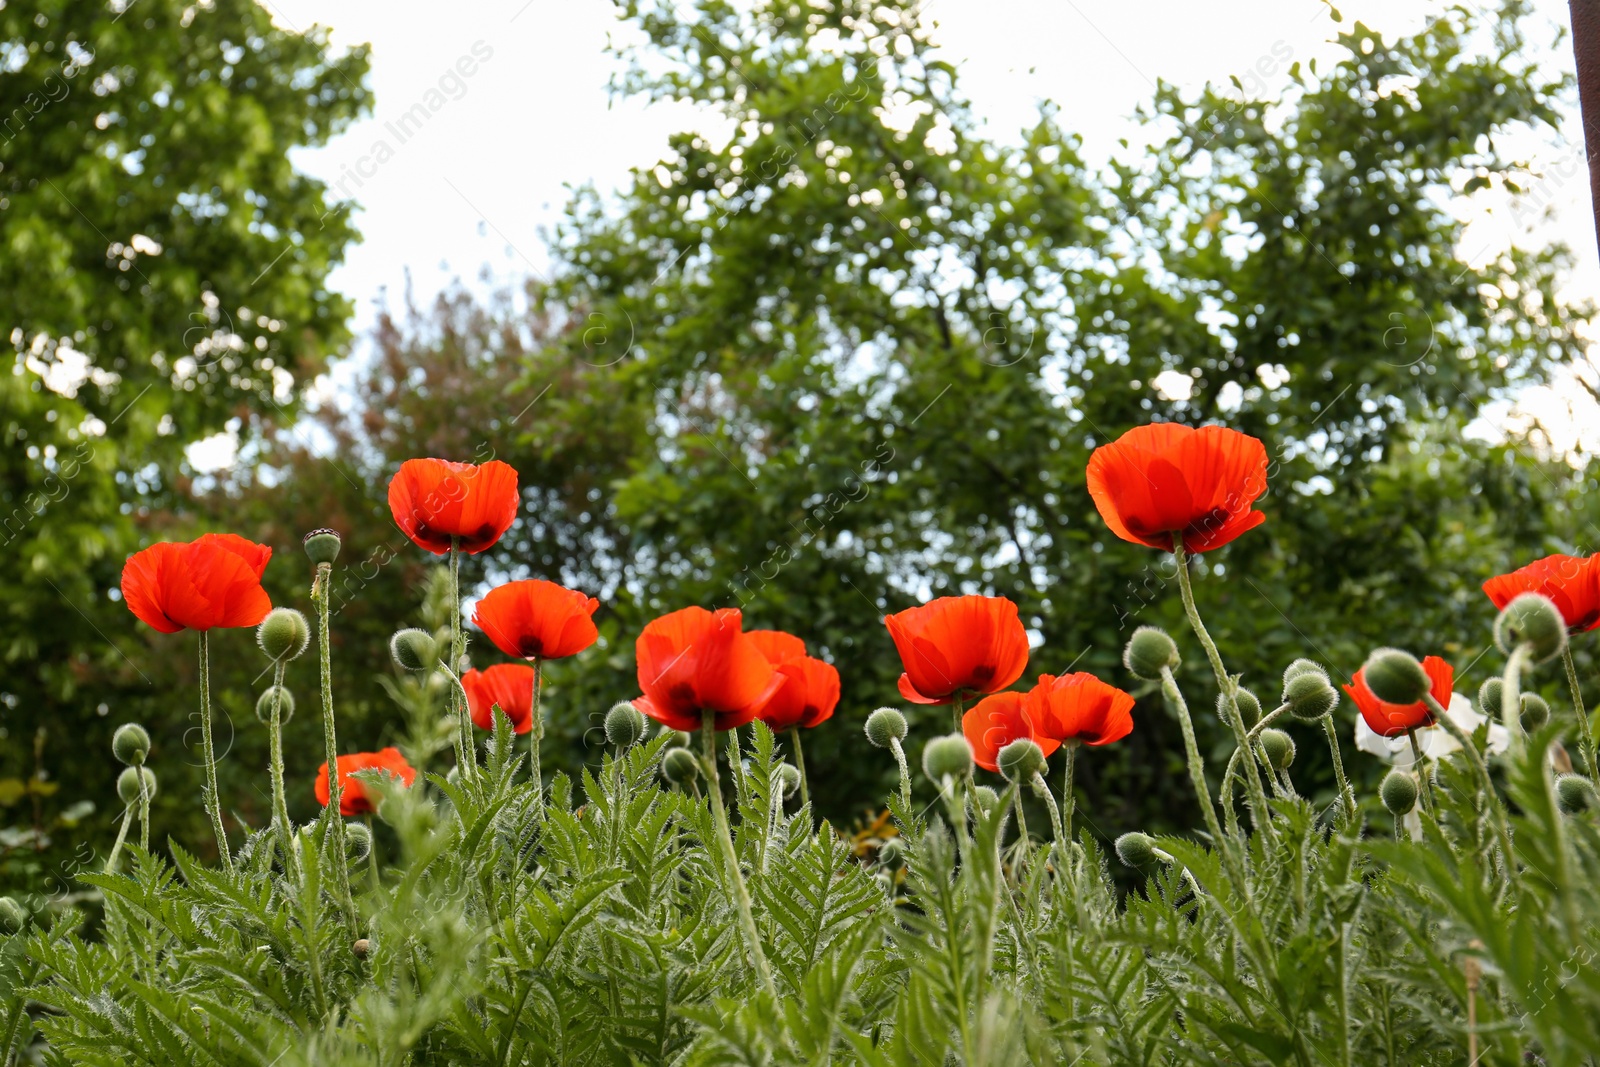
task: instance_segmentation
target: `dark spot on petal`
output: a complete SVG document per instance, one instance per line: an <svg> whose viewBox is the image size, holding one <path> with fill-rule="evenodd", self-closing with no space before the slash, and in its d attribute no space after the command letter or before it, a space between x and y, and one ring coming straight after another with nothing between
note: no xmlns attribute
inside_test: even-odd
<svg viewBox="0 0 1600 1067"><path fill-rule="evenodd" d="M986 683L992 679L996 673L996 668L991 665L982 664L974 667L970 673L971 680L978 683Z"/></svg>
<svg viewBox="0 0 1600 1067"><path fill-rule="evenodd" d="M521 638L518 645L521 655L525 658L541 658L543 651L543 644L541 638L530 635Z"/></svg>

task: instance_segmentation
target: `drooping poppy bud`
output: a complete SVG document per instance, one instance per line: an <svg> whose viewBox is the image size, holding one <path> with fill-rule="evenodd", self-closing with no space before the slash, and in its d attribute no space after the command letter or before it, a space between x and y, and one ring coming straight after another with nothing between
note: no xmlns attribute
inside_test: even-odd
<svg viewBox="0 0 1600 1067"><path fill-rule="evenodd" d="M693 753L684 748L669 748L663 754L661 764L661 772L668 781L674 784L685 784L699 774L699 763Z"/></svg>
<svg viewBox="0 0 1600 1067"><path fill-rule="evenodd" d="M781 795L786 798L793 796L800 789L801 777L799 770L791 764L785 762L778 765L776 772Z"/></svg>
<svg viewBox="0 0 1600 1067"><path fill-rule="evenodd" d="M418 628L408 628L395 632L390 641L391 656L397 666L412 672L430 672L438 665L439 649L432 635Z"/></svg>
<svg viewBox="0 0 1600 1067"><path fill-rule="evenodd" d="M1293 676L1287 676L1283 694L1283 702L1289 705L1290 713L1303 721L1316 721L1329 714L1338 704L1338 694L1329 681L1326 675L1319 670L1302 672Z"/></svg>
<svg viewBox="0 0 1600 1067"><path fill-rule="evenodd" d="M1175 642L1163 629L1146 625L1135 630L1124 650L1124 664L1133 675L1143 680L1161 680L1163 669L1176 670L1181 662Z"/></svg>
<svg viewBox="0 0 1600 1067"><path fill-rule="evenodd" d="M1269 766L1275 771L1281 773L1291 765L1296 755L1296 748L1292 737L1284 731L1270 728L1260 732L1259 741L1267 757Z"/></svg>
<svg viewBox="0 0 1600 1067"><path fill-rule="evenodd" d="M151 798L155 797L157 783L155 774L148 767L138 766L131 766L124 769L118 777L116 787L119 798L126 805L131 805L139 802L141 798L140 789L140 776L143 776L146 795Z"/></svg>
<svg viewBox="0 0 1600 1067"><path fill-rule="evenodd" d="M17 900L9 896L0 896L0 933L10 936L20 933L28 923L29 915Z"/></svg>
<svg viewBox="0 0 1600 1067"><path fill-rule="evenodd" d="M1029 781L1046 766L1046 760L1038 744L1031 739L1023 738L1011 742L1000 750L996 761L998 770L1009 782Z"/></svg>
<svg viewBox="0 0 1600 1067"><path fill-rule="evenodd" d="M1399 649L1383 648L1372 652L1363 668L1365 684L1378 699L1390 704L1410 704L1421 700L1430 690L1431 681L1427 673L1415 657Z"/></svg>
<svg viewBox="0 0 1600 1067"><path fill-rule="evenodd" d="M1520 720L1524 731L1531 732L1543 727L1549 720L1551 712L1548 703L1536 694L1525 693L1520 695Z"/></svg>
<svg viewBox="0 0 1600 1067"><path fill-rule="evenodd" d="M345 829L345 855L350 862L357 863L365 860L371 852L372 844L372 834L365 823L351 823Z"/></svg>
<svg viewBox="0 0 1600 1067"><path fill-rule="evenodd" d="M1380 785L1380 796L1385 807L1393 816L1401 817L1413 810L1418 797L1418 784L1414 775L1404 770L1396 769L1390 771Z"/></svg>
<svg viewBox="0 0 1600 1067"><path fill-rule="evenodd" d="M287 723L295 711L295 702L292 693L285 687L274 686L267 689L258 697L255 707L256 718L264 724L271 723L274 704L276 701L280 724Z"/></svg>
<svg viewBox="0 0 1600 1067"><path fill-rule="evenodd" d="M931 739L923 750L923 768L926 775L937 784L947 777L958 779L971 774L973 766L973 750L965 737L959 734L953 734Z"/></svg>
<svg viewBox="0 0 1600 1067"><path fill-rule="evenodd" d="M272 610L257 627L257 641L264 654L274 662L292 660L299 657L308 647L310 636L309 625L304 615L296 609L280 607Z"/></svg>
<svg viewBox="0 0 1600 1067"><path fill-rule="evenodd" d="M1244 724L1247 729L1254 727L1260 721L1262 714L1262 708L1260 700L1250 691L1241 687L1236 691L1236 703Z"/></svg>
<svg viewBox="0 0 1600 1067"><path fill-rule="evenodd" d="M1305 658L1297 658L1284 670L1283 679L1286 687L1290 680L1303 674L1312 673L1320 674L1326 681L1328 678L1327 670L1321 665L1312 660Z"/></svg>
<svg viewBox="0 0 1600 1067"><path fill-rule="evenodd" d="M986 817L990 815L999 804L999 795L992 787L980 785L972 788L971 799L974 809L980 814Z"/></svg>
<svg viewBox="0 0 1600 1067"><path fill-rule="evenodd" d="M119 726L113 734L112 743L113 754L119 762L132 766L140 765L144 763L150 749L151 741L149 734L142 725L135 723L126 723Z"/></svg>
<svg viewBox="0 0 1600 1067"><path fill-rule="evenodd" d="M1135 869L1145 869L1155 864L1157 859L1153 838L1141 832L1129 832L1118 837L1113 845L1119 857L1124 864Z"/></svg>
<svg viewBox="0 0 1600 1067"><path fill-rule="evenodd" d="M1580 813L1600 804L1594 783L1584 776L1576 774L1564 774L1557 778L1555 784L1558 802L1562 811L1569 814Z"/></svg>
<svg viewBox="0 0 1600 1067"><path fill-rule="evenodd" d="M1479 703L1480 709L1484 715L1497 720L1503 716L1503 679L1496 677L1492 677L1484 682L1479 691Z"/></svg>
<svg viewBox="0 0 1600 1067"><path fill-rule="evenodd" d="M908 728L904 715L895 708L881 707L868 716L865 726L865 733L870 743L877 747L886 748L890 746L891 740L902 740L907 736Z"/></svg>
<svg viewBox="0 0 1600 1067"><path fill-rule="evenodd" d="M1549 598L1537 593L1521 593L1510 601L1497 618L1494 630L1496 643L1502 652L1509 654L1519 646L1528 645L1535 663L1542 663L1560 655L1567 645L1567 631L1558 608Z"/></svg>

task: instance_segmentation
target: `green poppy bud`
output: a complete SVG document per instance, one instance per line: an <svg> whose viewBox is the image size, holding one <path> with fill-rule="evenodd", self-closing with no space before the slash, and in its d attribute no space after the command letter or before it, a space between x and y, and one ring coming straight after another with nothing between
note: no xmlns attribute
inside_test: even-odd
<svg viewBox="0 0 1600 1067"><path fill-rule="evenodd" d="M881 843L877 851L877 859L880 866L891 869L896 869L904 864L905 849L903 844L898 837L891 837Z"/></svg>
<svg viewBox="0 0 1600 1067"><path fill-rule="evenodd" d="M361 938L354 941L352 945L352 952L357 959L366 960L370 954L371 946L370 940L366 938Z"/></svg>
<svg viewBox="0 0 1600 1067"><path fill-rule="evenodd" d="M1478 696L1480 709L1483 714L1491 718L1498 719L1502 717L1503 711L1503 680L1498 677L1493 677L1484 682L1480 688Z"/></svg>
<svg viewBox="0 0 1600 1067"><path fill-rule="evenodd" d="M312 531L304 536L303 541L304 550L314 565L324 563L332 564L338 558L342 545L341 537L335 530L323 528Z"/></svg>
<svg viewBox="0 0 1600 1067"><path fill-rule="evenodd" d="M257 642L268 658L276 662L290 660L298 657L307 649L310 636L309 624L302 613L294 609L280 607L272 610L257 627Z"/></svg>
<svg viewBox="0 0 1600 1067"><path fill-rule="evenodd" d="M1382 702L1404 705L1416 704L1431 690L1431 680L1418 660L1407 652L1391 648L1382 648L1373 652L1365 663L1363 676L1368 688Z"/></svg>
<svg viewBox="0 0 1600 1067"><path fill-rule="evenodd" d="M1326 669L1321 665L1312 660L1305 658L1297 658L1284 671L1283 678L1286 688L1289 681L1303 674L1314 673L1322 676L1326 681L1328 677Z"/></svg>
<svg viewBox="0 0 1600 1067"><path fill-rule="evenodd" d="M681 785L688 782L699 774L699 764L693 753L685 748L669 748L664 752L661 762L661 773L671 783Z"/></svg>
<svg viewBox="0 0 1600 1067"><path fill-rule="evenodd" d="M1551 710L1547 702L1537 695L1530 693L1520 695L1521 712L1520 716L1523 729L1530 732L1537 730L1543 726L1549 721Z"/></svg>
<svg viewBox="0 0 1600 1067"><path fill-rule="evenodd" d="M1252 728L1260 721L1262 714L1262 708L1259 699L1250 691L1241 687L1236 691L1236 703L1246 729Z"/></svg>
<svg viewBox="0 0 1600 1067"><path fill-rule="evenodd" d="M1558 777L1555 783L1558 801L1562 810L1570 815L1594 808L1600 801L1593 783L1586 777L1576 774L1566 774Z"/></svg>
<svg viewBox="0 0 1600 1067"><path fill-rule="evenodd" d="M131 805L140 802L140 792L139 775L143 775L146 792L152 799L156 793L156 776L148 767L128 767L122 771L118 778L116 786L118 796L125 805Z"/></svg>
<svg viewBox="0 0 1600 1067"><path fill-rule="evenodd" d="M1281 772L1291 765L1296 755L1294 740L1288 734L1281 730L1269 728L1260 733L1258 740L1267 757L1268 763L1274 771Z"/></svg>
<svg viewBox="0 0 1600 1067"><path fill-rule="evenodd" d="M1039 745L1030 739L1023 738L1013 741L1000 750L996 760L999 771L1010 782L1025 782L1031 780L1034 775L1045 768L1046 760Z"/></svg>
<svg viewBox="0 0 1600 1067"><path fill-rule="evenodd" d="M691 748L694 739L686 732L662 728L657 736L664 735L669 736L668 745L686 748Z"/></svg>
<svg viewBox="0 0 1600 1067"><path fill-rule="evenodd" d="M276 699L280 724L288 722L295 710L295 703L293 695L287 688L280 686L273 686L264 691L258 698L255 708L256 717L265 725L271 722L274 702Z"/></svg>
<svg viewBox="0 0 1600 1067"><path fill-rule="evenodd" d="M647 727L646 717L631 702L618 702L607 712L604 722L604 730L608 743L623 748L628 748L636 744L644 737Z"/></svg>
<svg viewBox="0 0 1600 1067"><path fill-rule="evenodd" d="M29 917L27 912L18 901L9 896L0 896L0 932L8 936L20 933L26 925Z"/></svg>
<svg viewBox="0 0 1600 1067"><path fill-rule="evenodd" d="M438 665L439 649L432 636L420 629L410 628L397 631L391 639L391 652L394 662L403 669L416 672L430 672Z"/></svg>
<svg viewBox="0 0 1600 1067"><path fill-rule="evenodd" d="M1511 600L1496 619L1494 630L1496 644L1507 654L1520 645L1530 645L1535 663L1545 662L1560 654L1566 648L1568 636L1565 622L1558 608L1548 597L1532 592L1524 592Z"/></svg>
<svg viewBox="0 0 1600 1067"><path fill-rule="evenodd" d="M999 803L999 795L993 788L979 785L972 790L972 802L976 810L982 815L987 816L991 814Z"/></svg>
<svg viewBox="0 0 1600 1067"><path fill-rule="evenodd" d="M362 822L348 822L345 828L345 850L348 860L352 862L361 862L367 858L372 849L372 835L370 829Z"/></svg>
<svg viewBox="0 0 1600 1067"><path fill-rule="evenodd" d="M1163 630L1156 627L1140 627L1134 632L1125 648L1124 663L1128 670L1137 677L1146 680L1160 680L1163 668L1176 669L1181 662L1174 640Z"/></svg>
<svg viewBox="0 0 1600 1067"><path fill-rule="evenodd" d="M1304 721L1316 721L1329 714L1338 704L1339 696L1327 677L1320 670L1304 671L1291 677L1287 675L1283 695L1283 702L1289 706L1291 714Z"/></svg>
<svg viewBox="0 0 1600 1067"><path fill-rule="evenodd" d="M873 712L866 721L865 731L870 743L877 747L884 748L889 747L891 740L902 740L906 737L908 730L906 719L902 713L896 709L888 707L881 707Z"/></svg>
<svg viewBox="0 0 1600 1067"><path fill-rule="evenodd" d="M1154 865L1157 860L1153 838L1141 832L1129 832L1116 839L1114 846L1119 857L1125 865L1137 869L1142 869Z"/></svg>
<svg viewBox="0 0 1600 1067"><path fill-rule="evenodd" d="M947 777L960 778L971 774L973 766L973 752L965 737L960 734L952 734L930 740L923 750L923 768L926 775L937 784Z"/></svg>
<svg viewBox="0 0 1600 1067"><path fill-rule="evenodd" d="M1380 784L1380 796L1385 807L1392 814L1398 817L1406 815L1414 808L1418 797L1418 782L1414 775L1407 771L1396 769L1390 771Z"/></svg>
<svg viewBox="0 0 1600 1067"><path fill-rule="evenodd" d="M143 764L148 754L151 744L151 740L145 728L136 723L126 723L119 726L113 734L112 743L113 754L118 761L131 766Z"/></svg>
<svg viewBox="0 0 1600 1067"><path fill-rule="evenodd" d="M779 764L775 771L784 798L793 796L800 789L801 777L797 768L787 762Z"/></svg>

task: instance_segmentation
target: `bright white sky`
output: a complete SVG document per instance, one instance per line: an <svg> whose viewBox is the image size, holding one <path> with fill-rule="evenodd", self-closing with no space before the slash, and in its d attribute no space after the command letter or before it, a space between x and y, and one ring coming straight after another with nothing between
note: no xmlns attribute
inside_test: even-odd
<svg viewBox="0 0 1600 1067"><path fill-rule="evenodd" d="M357 302L357 329L370 325L383 292L398 305L408 271L422 303L455 278L506 283L549 269L543 235L559 216L570 187L591 181L604 191L622 186L632 168L653 166L673 131L707 126L689 107L611 101L605 87L617 63L602 52L609 34L628 35L609 0L470 0L440 8L413 0L262 0L280 24L302 30L317 22L332 27L336 44L371 43L375 113L326 148L297 154L296 164L349 193L362 206L356 222L364 236L331 281ZM1009 138L1032 122L1043 99L1059 103L1063 125L1082 134L1091 160L1106 157L1133 130L1128 116L1152 95L1157 77L1193 89L1237 75L1249 85L1253 74L1274 88L1285 83L1291 61L1333 60L1335 25L1321 0L929 0L923 9L976 111L994 138ZM1514 239L1533 247L1559 237L1574 248L1581 266L1566 295L1600 303L1600 277L1575 98L1560 134L1515 146L1545 173L1519 202L1474 208L1461 252L1472 262L1482 261ZM1346 26L1358 19L1388 35L1413 31L1446 6L1439 0L1340 0ZM1555 28L1567 18L1567 0L1539 0L1530 39L1548 50L1551 69L1572 69L1571 41L1553 45ZM443 79L451 99L402 144L391 127ZM1592 451L1600 449L1600 419L1586 409L1566 417L1570 431ZM1565 400L1560 394L1524 399L1542 411ZM395 152L378 164L373 148L381 139ZM449 81L464 56L472 76ZM1555 211L1553 221L1538 224L1545 202Z"/></svg>

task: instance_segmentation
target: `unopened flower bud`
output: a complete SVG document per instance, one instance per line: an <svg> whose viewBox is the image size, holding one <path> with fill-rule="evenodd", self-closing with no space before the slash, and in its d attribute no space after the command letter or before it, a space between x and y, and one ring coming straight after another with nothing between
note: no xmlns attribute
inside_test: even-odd
<svg viewBox="0 0 1600 1067"><path fill-rule="evenodd" d="M1408 771L1397 769L1390 771L1380 784L1380 796L1385 807L1391 814L1398 817L1408 814L1415 806L1418 796L1418 782L1414 775Z"/></svg>
<svg viewBox="0 0 1600 1067"><path fill-rule="evenodd" d="M303 541L304 550L314 565L324 563L332 564L336 560L342 546L341 536L335 530L323 528L312 531L304 536Z"/></svg>
<svg viewBox="0 0 1600 1067"><path fill-rule="evenodd" d="M664 752L661 762L661 772L668 782L681 785L690 782L699 772L699 764L693 753L685 748L669 748Z"/></svg>
<svg viewBox="0 0 1600 1067"><path fill-rule="evenodd" d="M116 786L118 796L126 806L140 802L140 775L142 774L147 795L152 798L156 795L156 776L148 767L128 767L122 771L118 778Z"/></svg>
<svg viewBox="0 0 1600 1067"><path fill-rule="evenodd" d="M1116 839L1114 846L1119 857L1125 865L1138 869L1148 868L1157 861L1153 838L1141 832L1129 832Z"/></svg>
<svg viewBox="0 0 1600 1067"><path fill-rule="evenodd" d="M307 648L310 636L309 625L304 615L296 609L280 607L272 610L257 627L257 641L265 655L274 662L291 660L301 655Z"/></svg>
<svg viewBox="0 0 1600 1067"><path fill-rule="evenodd" d="M786 798L794 795L799 789L801 782L799 769L786 762L778 765L776 769L776 776L782 791L782 796Z"/></svg>
<svg viewBox="0 0 1600 1067"><path fill-rule="evenodd" d="M1274 771L1281 772L1291 765L1296 755L1296 750L1294 742L1290 735L1281 730L1269 728L1260 733L1259 742L1267 757L1268 763Z"/></svg>
<svg viewBox="0 0 1600 1067"><path fill-rule="evenodd" d="M9 896L0 896L0 932L8 936L20 933L26 925L29 917L27 912L18 901Z"/></svg>
<svg viewBox="0 0 1600 1067"><path fill-rule="evenodd" d="M403 669L416 672L431 672L438 663L439 649L432 636L420 629L410 628L397 631L391 639L390 647L394 662Z"/></svg>
<svg viewBox="0 0 1600 1067"><path fill-rule="evenodd" d="M1502 718L1503 711L1503 680L1497 677L1486 680L1480 688L1478 696L1480 709L1483 714L1494 719Z"/></svg>
<svg viewBox="0 0 1600 1067"><path fill-rule="evenodd" d="M693 739L688 733L681 731L668 729L663 727L658 735L669 735L668 745L686 748L692 747Z"/></svg>
<svg viewBox="0 0 1600 1067"><path fill-rule="evenodd" d="M367 959L370 954L371 948L370 940L366 938L361 938L354 941L352 945L352 951L356 958L363 960Z"/></svg>
<svg viewBox="0 0 1600 1067"><path fill-rule="evenodd" d="M1600 803L1594 783L1584 776L1576 774L1567 774L1557 777L1555 784L1559 805L1565 813L1574 814L1588 810Z"/></svg>
<svg viewBox="0 0 1600 1067"><path fill-rule="evenodd" d="M1134 631L1125 649L1124 663L1128 670L1137 677L1146 680L1160 680L1163 668L1176 669L1181 661L1174 641L1164 630L1154 627L1142 627Z"/></svg>
<svg viewBox="0 0 1600 1067"><path fill-rule="evenodd" d="M113 754L118 761L131 766L143 764L148 754L151 744L151 740L145 728L136 723L126 723L119 726L113 734L112 743Z"/></svg>
<svg viewBox="0 0 1600 1067"><path fill-rule="evenodd" d="M1392 704L1409 705L1421 701L1431 688L1431 680L1418 660L1408 653L1398 649L1382 648L1371 653L1363 669L1366 685L1379 700Z"/></svg>
<svg viewBox="0 0 1600 1067"><path fill-rule="evenodd" d="M604 730L608 743L623 748L628 748L636 744L644 737L647 727L646 717L632 703L624 701L616 704L607 712L604 722Z"/></svg>
<svg viewBox="0 0 1600 1067"><path fill-rule="evenodd" d="M960 778L970 774L973 767L973 752L965 737L959 734L952 734L933 739L925 746L923 754L923 768L926 775L937 784L947 777Z"/></svg>
<svg viewBox="0 0 1600 1067"><path fill-rule="evenodd" d="M1566 647L1568 637L1564 620L1559 610L1550 599L1537 593L1525 592L1517 596L1502 610L1495 623L1494 632L1496 642L1502 652L1509 654L1520 645L1529 645L1535 663L1542 663L1560 654Z"/></svg>
<svg viewBox="0 0 1600 1067"><path fill-rule="evenodd" d="M280 725L289 721L295 711L295 703L293 695L285 686L271 686L258 697L255 708L256 717L264 724L271 723L274 705L276 701Z"/></svg>
<svg viewBox="0 0 1600 1067"><path fill-rule="evenodd" d="M873 712L866 721L865 731L870 743L877 747L884 748L889 747L891 740L903 740L907 734L908 728L904 715L896 709L888 707L881 707Z"/></svg>
<svg viewBox="0 0 1600 1067"><path fill-rule="evenodd" d="M999 795L992 787L979 785L972 790L972 803L977 812L984 816L990 815L999 803Z"/></svg>
<svg viewBox="0 0 1600 1067"><path fill-rule="evenodd" d="M1303 674L1311 673L1320 674L1326 681L1328 677L1326 669L1315 661L1305 658L1297 658L1284 671L1283 678L1286 688L1289 681Z"/></svg>
<svg viewBox="0 0 1600 1067"><path fill-rule="evenodd" d="M372 833L366 824L357 822L348 822L345 828L345 850L348 860L352 862L361 862L367 858L372 849Z"/></svg>
<svg viewBox="0 0 1600 1067"><path fill-rule="evenodd" d="M1536 694L1526 693L1520 696L1521 713L1520 718L1524 730L1530 732L1537 730L1546 724L1549 720L1551 712L1548 703Z"/></svg>
<svg viewBox="0 0 1600 1067"><path fill-rule="evenodd" d="M1326 675L1318 670L1302 672L1287 679L1283 693L1283 702L1289 706L1291 714L1304 721L1316 721L1329 714L1337 706L1339 697Z"/></svg>
<svg viewBox="0 0 1600 1067"><path fill-rule="evenodd" d="M999 771L1010 782L1026 782L1031 780L1034 775L1045 768L1046 760L1039 745L1031 739L1021 738L1011 742L1001 749L996 760Z"/></svg>
<svg viewBox="0 0 1600 1067"><path fill-rule="evenodd" d="M1250 691L1241 687L1236 691L1236 703L1246 729L1252 728L1260 721L1262 714L1262 709L1259 699Z"/></svg>
<svg viewBox="0 0 1600 1067"><path fill-rule="evenodd" d="M877 860L881 867L896 869L903 865L905 852L903 844L898 837L892 837L882 842L877 851Z"/></svg>

